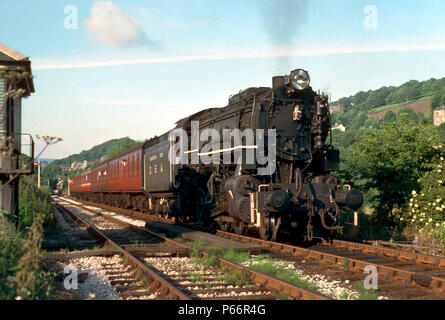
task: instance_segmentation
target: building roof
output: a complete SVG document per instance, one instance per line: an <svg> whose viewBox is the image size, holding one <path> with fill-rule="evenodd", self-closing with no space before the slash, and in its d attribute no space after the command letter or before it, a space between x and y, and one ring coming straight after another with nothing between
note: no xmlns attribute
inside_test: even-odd
<svg viewBox="0 0 445 320"><path fill-rule="evenodd" d="M18 61L25 60L29 60L28 57L27 57L20 53L8 47L1 43L0 44L0 52L2 55L0 56L0 60L13 60Z"/></svg>
<svg viewBox="0 0 445 320"><path fill-rule="evenodd" d="M32 75L31 66L31 62L28 57L1 43L0 44L0 68L6 68L9 70L27 72ZM26 95L30 95L33 92L35 92L34 85L32 78L20 82L19 86L27 91Z"/></svg>
<svg viewBox="0 0 445 320"><path fill-rule="evenodd" d="M438 108L434 109L434 111L438 111L445 110L445 106L440 106L442 107L436 107Z"/></svg>

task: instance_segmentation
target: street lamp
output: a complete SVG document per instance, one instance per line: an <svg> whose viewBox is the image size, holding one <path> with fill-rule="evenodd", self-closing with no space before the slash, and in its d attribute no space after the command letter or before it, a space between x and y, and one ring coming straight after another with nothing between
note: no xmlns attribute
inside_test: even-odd
<svg viewBox="0 0 445 320"><path fill-rule="evenodd" d="M58 136L49 135L45 135L41 136L37 134L34 136L39 140L43 141L45 144L45 146L36 158L37 159L39 158L42 153L43 155L43 153L48 146L51 145L58 143L59 141L63 141L63 138ZM41 182L40 184L41 174L41 162L37 165L38 167L38 188L40 188Z"/></svg>
<svg viewBox="0 0 445 320"><path fill-rule="evenodd" d="M41 140L46 144L39 154L35 159L38 159L49 145L54 144L60 141L63 141L63 138L61 137L49 135L39 136L41 135L35 135L36 138ZM4 184L0 186L0 191L1 191L8 185L20 176L20 172L18 172L12 177ZM34 164L34 161L29 162L31 163L26 164L24 168L25 168ZM40 178L40 165L39 167L39 180Z"/></svg>

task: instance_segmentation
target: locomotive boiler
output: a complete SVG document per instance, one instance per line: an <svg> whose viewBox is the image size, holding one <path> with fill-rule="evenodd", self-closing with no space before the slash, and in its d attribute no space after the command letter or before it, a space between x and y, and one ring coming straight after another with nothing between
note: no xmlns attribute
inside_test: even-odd
<svg viewBox="0 0 445 320"><path fill-rule="evenodd" d="M158 214L174 218L179 222L193 220L208 228L216 222L223 231L231 231L242 234L252 229L257 230L262 239L275 240L283 232L295 237L305 234L310 240L316 235L329 239L342 229L339 220L341 210L354 212L354 224L358 221L357 212L363 202L362 194L355 190L349 190L331 173L339 167L339 151L331 145L331 120L328 97L313 90L310 86L310 77L307 71L298 69L291 72L289 76L274 77L272 87L250 88L230 97L227 107L206 109L177 122L176 128L159 137L153 138L125 153L107 161L70 181L70 190L74 197L145 211L149 214Z"/></svg>

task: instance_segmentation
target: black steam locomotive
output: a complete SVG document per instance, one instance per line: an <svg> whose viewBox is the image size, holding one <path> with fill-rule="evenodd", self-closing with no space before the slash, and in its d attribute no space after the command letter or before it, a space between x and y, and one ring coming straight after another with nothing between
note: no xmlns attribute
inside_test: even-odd
<svg viewBox="0 0 445 320"><path fill-rule="evenodd" d="M220 141L210 143L217 152L213 152L213 156L222 157L229 153L233 155L241 149L242 161L232 158L236 164L189 164L178 170L176 190L178 210L175 214L181 216L196 216L203 224L216 220L223 231L232 231L241 234L250 228L257 228L262 239L275 240L281 229L296 235L306 234L310 240L315 232L324 238L330 238L343 227L338 225L339 214L342 209L357 211L363 203L362 193L354 190L345 191L340 181L330 173L338 169L339 161L339 151L326 142L331 133L331 120L327 96L318 94L309 86L310 80L308 72L299 69L292 72L289 76L273 78L273 88L250 88L230 98L228 107L208 110L178 122L178 127L183 127L189 134L192 121L199 121L200 130L213 129L217 132L221 132ZM258 169L262 165L255 159L254 163L246 163L247 153L258 146L261 141L265 146L265 153L270 152L272 146L275 150L275 170L267 175L258 175ZM267 133L263 140L253 144L243 141L239 145L229 141L230 148L226 148L225 144L229 138L223 131L232 129L260 131L275 131L274 139ZM207 154L200 148L210 144L205 141L200 143L199 147L188 154L191 158L194 153ZM355 212L355 222L357 225L357 213Z"/></svg>
<svg viewBox="0 0 445 320"><path fill-rule="evenodd" d="M281 232L294 236L306 235L310 240L316 234L324 238L331 238L342 228L338 222L341 210L354 211L354 224L358 222L357 211L364 201L360 191L347 190L331 172L337 170L339 165L339 150L332 147L331 122L328 97L311 90L309 73L298 68L288 76L274 77L272 87L250 88L230 97L228 107L204 110L179 121L175 129L159 137L149 140L135 149L141 149L140 166L141 192L110 191L105 179L116 181L116 174L124 171L108 169L102 164L103 172L96 178L102 182L100 189L94 188L95 177L91 176L93 187L87 195L77 192L76 197L127 207L133 207L153 214L162 214L181 221L196 220L204 227L217 223L222 230L242 234L251 229L257 230L262 239L275 240ZM125 157L118 161L108 160L119 167ZM107 170L111 170L111 175L107 176Z"/></svg>

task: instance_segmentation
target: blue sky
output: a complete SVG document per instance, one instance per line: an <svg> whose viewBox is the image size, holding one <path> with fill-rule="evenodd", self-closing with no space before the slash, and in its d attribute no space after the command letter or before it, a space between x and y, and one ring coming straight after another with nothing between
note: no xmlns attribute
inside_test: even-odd
<svg viewBox="0 0 445 320"><path fill-rule="evenodd" d="M144 139L167 132L181 118L207 107L223 107L230 95L251 86L270 86L272 76L286 74L292 69L303 68L310 72L313 88L329 92L334 100L361 90L375 89L385 85L399 85L411 79L421 80L445 77L445 2L440 0L413 1L409 0L378 1L346 0L341 1L323 0L294 1L290 0L246 0L242 1L178 0L149 1L135 0L92 1L82 0L0 0L0 42L30 57L35 78L36 93L24 101L23 131L33 134L52 134L64 137L65 141L50 147L44 156L57 158L76 153L113 138L128 136L134 139ZM77 9L78 29L66 29L64 22L73 16L71 11L63 12L68 5ZM364 20L377 22L376 28L365 28ZM364 12L371 5L371 11Z"/></svg>

